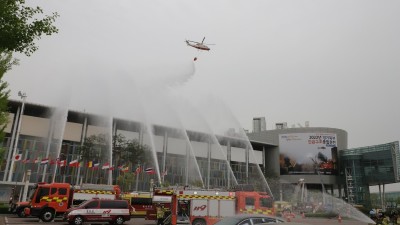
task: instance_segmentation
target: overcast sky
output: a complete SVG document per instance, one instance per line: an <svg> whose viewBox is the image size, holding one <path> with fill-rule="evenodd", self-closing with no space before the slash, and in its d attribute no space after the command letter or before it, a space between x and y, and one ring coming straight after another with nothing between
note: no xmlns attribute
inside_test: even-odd
<svg viewBox="0 0 400 225"><path fill-rule="evenodd" d="M63 105L62 94L66 90L65 83L73 84L66 93L76 93L77 83L84 80L86 89L78 95L88 94L91 103L67 99L69 107L80 110L87 110L89 104L104 104L103 97L99 99L94 89L115 93L122 87L127 87L126 80L135 79L133 87L142 86L147 92L136 92L137 95L157 94L159 89L153 87L155 83L175 83L167 88L175 94L186 96L185 101L190 103L194 99L199 98L204 102L210 99L223 106L216 115L223 117L222 111L230 111L242 128L252 130L252 117L266 116L267 129L274 129L276 122L287 122L289 126L307 121L314 127L332 127L346 130L348 134L348 144L349 148L380 144L399 140L400 120L399 96L400 64L400 1L307 1L299 0L287 1L277 0L243 1L231 0L207 1L163 0L139 1L130 0L118 1L92 0L88 1L74 0L62 1L27 0L29 4L39 5L47 14L57 11L60 15L56 23L60 33L38 40L39 49L32 57L18 56L21 60L20 65L8 73L5 78L9 83L13 99L18 99L17 93L20 89L28 94L28 102ZM206 43L212 43L210 52L202 52L187 46L183 40L201 41L204 36ZM113 94L108 96L110 103L119 96L124 104L130 104L129 96ZM215 113L211 106L207 110ZM142 99L141 104L146 105L146 101ZM195 56L198 60L193 62Z"/></svg>

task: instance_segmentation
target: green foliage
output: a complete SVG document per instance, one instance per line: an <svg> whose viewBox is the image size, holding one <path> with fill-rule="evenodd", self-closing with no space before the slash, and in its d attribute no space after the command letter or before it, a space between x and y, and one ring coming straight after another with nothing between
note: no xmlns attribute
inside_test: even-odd
<svg viewBox="0 0 400 225"><path fill-rule="evenodd" d="M53 24L58 14L54 13L50 16L45 16L39 19L39 15L43 13L42 9L38 7L33 8L24 5L26 0L1 0L0 3L0 143L4 137L4 130L8 123L8 109L7 109L9 93L8 84L2 80L4 74L14 65L18 65L18 60L12 58L12 52L19 52L29 56L38 49L34 42L34 41L39 39L43 34L48 35L59 32L58 30ZM4 157L4 149L0 149L0 162L2 162Z"/></svg>
<svg viewBox="0 0 400 225"><path fill-rule="evenodd" d="M106 138L105 134L101 134L97 135L93 135L86 138L83 145L79 147L78 151L81 158L84 162L85 162L96 159L102 159L104 155L107 150L107 145Z"/></svg>
<svg viewBox="0 0 400 225"><path fill-rule="evenodd" d="M12 59L12 54L9 52L6 53L0 53L0 142L2 142L4 137L4 130L8 123L8 102L9 92L11 92L7 89L8 85L8 84L2 80L3 75L9 70L10 70L12 66L17 64L18 62L17 61ZM4 157L5 149L1 148L0 149L0 162L3 162Z"/></svg>
<svg viewBox="0 0 400 225"><path fill-rule="evenodd" d="M190 181L190 185L193 187L198 187L203 188L203 184L201 180L195 180L191 182Z"/></svg>
<svg viewBox="0 0 400 225"><path fill-rule="evenodd" d="M25 6L25 0L0 0L0 52L19 52L29 56L38 49L34 42L34 41L39 39L43 34L50 35L59 31L53 24L58 14L56 13L39 18L43 11L40 7L31 7Z"/></svg>
<svg viewBox="0 0 400 225"><path fill-rule="evenodd" d="M280 191L280 180L279 175L269 170L267 170L264 174L264 175L266 179L270 189L275 199L279 199Z"/></svg>
<svg viewBox="0 0 400 225"><path fill-rule="evenodd" d="M116 165L123 165L128 166L131 168L138 163L148 162L150 158L150 150L148 146L140 144L137 140L126 140L126 138L120 134L113 137L112 143L113 147L113 158ZM84 162L90 161L96 159L103 159L108 156L107 153L108 149L107 142L108 142L106 134L100 134L98 135L93 135L85 139L84 144L80 147L78 151L81 158Z"/></svg>
<svg viewBox="0 0 400 225"><path fill-rule="evenodd" d="M117 178L117 185L119 185L122 191L125 192L130 190L131 188L131 184L133 184L135 179L134 180L135 176L133 173L121 173Z"/></svg>

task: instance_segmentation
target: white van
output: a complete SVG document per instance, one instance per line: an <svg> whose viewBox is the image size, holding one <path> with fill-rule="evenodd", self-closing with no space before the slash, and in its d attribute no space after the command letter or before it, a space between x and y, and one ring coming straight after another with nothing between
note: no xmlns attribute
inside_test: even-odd
<svg viewBox="0 0 400 225"><path fill-rule="evenodd" d="M85 222L102 222L113 223L119 225L123 224L125 221L129 221L131 212L133 209L129 204L127 200L114 200L98 199L94 199L85 202L74 208L69 209L64 215L64 220L67 220L69 224L74 225L81 225Z"/></svg>

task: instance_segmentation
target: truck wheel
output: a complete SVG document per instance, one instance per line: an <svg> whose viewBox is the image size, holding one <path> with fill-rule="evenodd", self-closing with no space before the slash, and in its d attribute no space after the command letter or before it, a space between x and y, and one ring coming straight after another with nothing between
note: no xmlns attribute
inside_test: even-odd
<svg viewBox="0 0 400 225"><path fill-rule="evenodd" d="M40 217L43 222L49 222L53 221L54 217L55 217L55 213L54 210L50 209L44 209L42 212Z"/></svg>
<svg viewBox="0 0 400 225"><path fill-rule="evenodd" d="M195 219L192 224L193 225L206 225L206 222L202 219Z"/></svg>
<svg viewBox="0 0 400 225"><path fill-rule="evenodd" d="M72 222L69 224L78 225L82 225L84 221L83 219L84 218L80 216L76 216Z"/></svg>
<svg viewBox="0 0 400 225"><path fill-rule="evenodd" d="M16 213L18 216L18 217L22 218L26 217L26 215L24 211L25 208L21 208L17 209Z"/></svg>
<svg viewBox="0 0 400 225"><path fill-rule="evenodd" d="M122 225L124 222L124 218L122 216L118 216L115 220L114 223L117 225Z"/></svg>

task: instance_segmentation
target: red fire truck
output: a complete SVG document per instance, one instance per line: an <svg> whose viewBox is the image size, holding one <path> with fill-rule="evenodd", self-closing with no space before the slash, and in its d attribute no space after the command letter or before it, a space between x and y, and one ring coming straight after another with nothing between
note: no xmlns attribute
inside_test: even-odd
<svg viewBox="0 0 400 225"><path fill-rule="evenodd" d="M190 223L193 225L212 225L214 224L224 217L245 213L250 214L256 214L275 215L275 211L273 205L273 200L267 193L252 191L233 191L189 190L167 190L155 189L153 197L153 205L155 206L161 205L170 215L170 219L166 220L173 225L182 222ZM155 209L149 210L146 219L155 219L156 214Z"/></svg>
<svg viewBox="0 0 400 225"><path fill-rule="evenodd" d="M319 171L325 174L332 174L334 171L334 164L332 160L328 160L325 162L321 162L319 165Z"/></svg>
<svg viewBox="0 0 400 225"><path fill-rule="evenodd" d="M130 192L132 193L127 193L121 194L121 198L127 200L130 204L135 210L131 211L131 215L137 217L145 217L146 215L146 211L150 209L152 209L153 205L152 204L152 194L149 192Z"/></svg>
<svg viewBox="0 0 400 225"><path fill-rule="evenodd" d="M120 188L116 185L104 185L84 184L81 186L72 186L68 183L39 183L31 190L29 207L25 207L25 214L38 217L45 222L51 222L55 216L59 216L66 212L68 208L79 204L83 202L94 198L105 199L120 199Z"/></svg>

